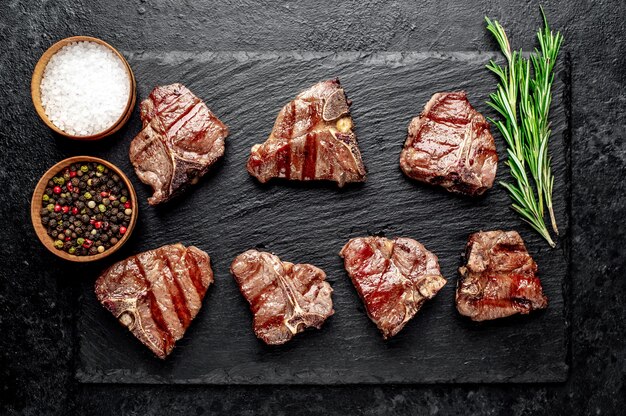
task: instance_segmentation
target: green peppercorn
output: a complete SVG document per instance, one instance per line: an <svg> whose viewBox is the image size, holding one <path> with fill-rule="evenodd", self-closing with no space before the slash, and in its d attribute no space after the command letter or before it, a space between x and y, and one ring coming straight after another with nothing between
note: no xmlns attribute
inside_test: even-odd
<svg viewBox="0 0 626 416"><path fill-rule="evenodd" d="M54 210L54 204L48 204L46 208L47 208L49 212L53 212Z"/></svg>
<svg viewBox="0 0 626 416"><path fill-rule="evenodd" d="M59 177L58 180L57 184L60 186L63 186L65 183L65 179L63 177Z"/></svg>
<svg viewBox="0 0 626 416"><path fill-rule="evenodd" d="M79 237L78 239L77 237L76 243L79 245L83 245L85 241L85 239L81 237Z"/></svg>
<svg viewBox="0 0 626 416"><path fill-rule="evenodd" d="M98 172L104 172L105 168L103 165L99 164L98 164L96 168Z"/></svg>
<svg viewBox="0 0 626 416"><path fill-rule="evenodd" d="M70 247L68 251L70 255L71 254L75 254L76 250L76 248L74 247Z"/></svg>
<svg viewBox="0 0 626 416"><path fill-rule="evenodd" d="M54 242L54 246L58 249L62 249L64 244L63 241L59 240L57 240Z"/></svg>
<svg viewBox="0 0 626 416"><path fill-rule="evenodd" d="M85 192L83 196L87 199L91 199L92 197L91 193L89 192Z"/></svg>
<svg viewBox="0 0 626 416"><path fill-rule="evenodd" d="M88 166L84 165L80 167L80 170L84 173L88 172L89 170Z"/></svg>
<svg viewBox="0 0 626 416"><path fill-rule="evenodd" d="M47 194L44 194L42 197L43 201L47 202L50 198Z"/></svg>
<svg viewBox="0 0 626 416"><path fill-rule="evenodd" d="M99 203L98 208L100 212L105 212L106 210L106 206L104 204L100 204Z"/></svg>
<svg viewBox="0 0 626 416"><path fill-rule="evenodd" d="M122 196L120 199L120 202L123 203L127 202L127 198L126 196Z"/></svg>

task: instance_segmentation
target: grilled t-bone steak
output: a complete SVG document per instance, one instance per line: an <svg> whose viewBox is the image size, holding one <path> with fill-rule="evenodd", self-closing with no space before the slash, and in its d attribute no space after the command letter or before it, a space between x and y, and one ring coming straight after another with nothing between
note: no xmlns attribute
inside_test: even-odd
<svg viewBox="0 0 626 416"><path fill-rule="evenodd" d="M192 246L186 248L182 243L164 246L132 256L113 265L98 278L95 285L95 292L100 302L145 345L160 358L165 358L172 350L176 341L180 339L202 306L202 302L208 287L213 281L213 274L210 264L210 258L206 253Z"/></svg>
<svg viewBox="0 0 626 416"><path fill-rule="evenodd" d="M195 184L224 153L224 142L229 130L209 109L204 102L180 83L164 86L157 86L140 106L140 114L144 129L131 142L129 153L130 159L140 180L153 188L154 194L147 200L152 206L167 201L191 184Z"/></svg>
<svg viewBox="0 0 626 416"><path fill-rule="evenodd" d="M542 290L541 282L536 275L537 265L526 250L523 240L516 231L490 231L471 234L466 247L466 265L459 268L460 277L457 284L456 305L460 314L470 317L473 321L482 321L505 317L519 313L526 314L533 310L547 308L547 299Z"/></svg>
<svg viewBox="0 0 626 416"><path fill-rule="evenodd" d="M464 91L434 94L421 114L412 120L408 129L408 135L400 159L401 168L407 176L422 182L441 186L449 191L473 196L482 194L488 189L492 187L496 173L498 159L494 142L487 120L471 106Z"/></svg>
<svg viewBox="0 0 626 416"><path fill-rule="evenodd" d="M334 313L331 295L333 288L325 281L326 275L323 270L309 264L295 264L281 261L276 255L255 250L249 250L236 257L231 266L231 271L243 295L249 303L254 316L254 329L256 336L269 345L282 344L290 340L293 336L309 327L320 328L326 319Z"/></svg>
<svg viewBox="0 0 626 416"><path fill-rule="evenodd" d="M361 237L352 239L341 249L340 256L344 258L345 267L359 295L363 301L368 315L381 331L385 339L396 335L417 312L426 300L433 298L447 281L441 276L437 257L417 241L407 238L388 239L381 237Z"/></svg>
<svg viewBox="0 0 626 416"><path fill-rule="evenodd" d="M265 143L253 145L247 165L248 172L263 183L273 178L283 178L295 180L323 180L336 181L341 188L345 183L365 181L366 174L355 134L349 108L351 104L340 85L339 79L321 82L304 91L281 109L269 138Z"/></svg>

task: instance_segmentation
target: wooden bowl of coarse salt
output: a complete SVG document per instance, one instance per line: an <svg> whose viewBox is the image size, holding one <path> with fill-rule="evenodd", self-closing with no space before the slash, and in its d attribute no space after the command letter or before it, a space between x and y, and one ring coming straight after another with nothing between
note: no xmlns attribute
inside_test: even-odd
<svg viewBox="0 0 626 416"><path fill-rule="evenodd" d="M120 129L129 119L136 101L136 85L133 73L125 58L112 46L100 39L86 36L75 36L61 40L50 47L42 56L34 68L31 84L31 95L37 113L47 126L57 133L71 139L82 140L97 140L112 134Z"/></svg>

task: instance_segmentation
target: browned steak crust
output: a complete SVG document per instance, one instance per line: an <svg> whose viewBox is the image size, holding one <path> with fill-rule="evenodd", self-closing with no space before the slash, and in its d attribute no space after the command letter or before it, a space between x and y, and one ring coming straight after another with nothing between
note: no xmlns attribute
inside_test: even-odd
<svg viewBox="0 0 626 416"><path fill-rule="evenodd" d="M172 244L138 254L116 263L106 270L95 282L95 292L98 299L110 312L159 358L165 358L172 350L176 341L183 337L186 330L199 311L208 286L213 282L213 274L210 264L210 258L206 253L192 246L186 248L181 244Z"/></svg>
<svg viewBox="0 0 626 416"><path fill-rule="evenodd" d="M331 295L333 290L325 280L326 276L323 270L309 264L294 264L282 261L271 253L249 250L236 257L231 266L231 271L254 315L254 329L256 336L270 345L282 344L290 340L293 336L309 327L320 328L326 319L334 313Z"/></svg>
<svg viewBox="0 0 626 416"><path fill-rule="evenodd" d="M407 176L422 182L441 186L449 191L473 196L481 194L492 187L496 173L498 159L494 142L487 120L471 106L464 91L434 94L422 113L411 121L408 130L408 135L400 159L401 168Z"/></svg>
<svg viewBox="0 0 626 416"><path fill-rule="evenodd" d="M396 335L419 310L425 301L434 297L447 281L441 276L437 257L417 241L407 238L390 239L379 237L362 237L351 239L342 249L340 254L344 259L345 267L353 283L364 303L368 314L386 338Z"/></svg>
<svg viewBox="0 0 626 416"><path fill-rule="evenodd" d="M537 265L527 252L523 240L516 231L489 231L474 233L469 238L466 250L466 264L459 269L460 277L457 284L456 305L459 313L477 321L496 319L520 313L526 314L533 310L547 308L547 299L542 290L541 282L536 275Z"/></svg>
<svg viewBox="0 0 626 416"><path fill-rule="evenodd" d="M349 109L350 104L339 81L335 79L321 82L301 93L292 101L283 107L278 116L269 138L265 143L253 145L247 165L248 172L264 184L272 178L282 178L294 180L327 180L337 182L340 187L349 182L365 182L366 173L358 146Z"/></svg>

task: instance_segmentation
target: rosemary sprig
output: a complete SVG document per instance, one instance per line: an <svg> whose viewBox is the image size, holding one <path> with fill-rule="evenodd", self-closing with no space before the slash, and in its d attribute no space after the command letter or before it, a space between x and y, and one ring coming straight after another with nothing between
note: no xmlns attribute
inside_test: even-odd
<svg viewBox="0 0 626 416"><path fill-rule="evenodd" d="M554 179L551 170L551 163L548 153L548 143L551 133L549 119L549 111L552 98L551 89L554 78L554 67L563 39L559 31L554 35L549 26L542 6L541 11L544 27L537 32L540 49L535 49L535 54L531 55L531 59L534 72L534 78L532 82L532 99L535 111L533 135L537 140L533 141L534 147L528 150L539 155L539 162L536 171L531 171L535 179L538 193L545 203L549 213L553 230L558 235L558 230L552 204L552 195Z"/></svg>
<svg viewBox="0 0 626 416"><path fill-rule="evenodd" d="M548 150L548 142L550 131L548 118L551 99L551 87L554 79L553 68L562 40L559 33L555 36L550 30L542 8L541 10L544 20L544 29L537 32L541 50L536 50L529 60L523 57L522 51L512 51L507 35L498 21L492 21L486 16L487 29L495 37L507 62L507 67L502 67L491 60L486 67L499 77L499 84L495 93L490 94L490 100L488 104L500 114L502 120L491 120L502 134L507 144L508 164L514 183L503 183L513 201L512 208L553 247L555 246L543 217L545 202L552 220L553 229L558 233L552 207L552 193L554 178L551 172ZM532 186L527 169L536 187ZM534 73L531 77L531 61Z"/></svg>

